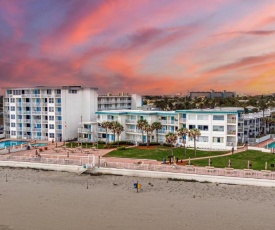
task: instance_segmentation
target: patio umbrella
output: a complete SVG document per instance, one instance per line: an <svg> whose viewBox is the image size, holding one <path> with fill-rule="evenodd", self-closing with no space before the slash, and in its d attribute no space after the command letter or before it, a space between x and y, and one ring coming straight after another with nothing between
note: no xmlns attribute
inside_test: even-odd
<svg viewBox="0 0 275 230"><path fill-rule="evenodd" d="M265 170L267 170L267 162L265 162Z"/></svg>
<svg viewBox="0 0 275 230"><path fill-rule="evenodd" d="M249 170L250 161L248 161L248 165L247 166Z"/></svg>
<svg viewBox="0 0 275 230"><path fill-rule="evenodd" d="M211 161L209 157L208 164L210 167L211 165Z"/></svg>
<svg viewBox="0 0 275 230"><path fill-rule="evenodd" d="M191 161L190 163L190 158L189 156L188 164L190 165Z"/></svg>
<svg viewBox="0 0 275 230"><path fill-rule="evenodd" d="M86 150L87 148L87 142L86 144Z"/></svg>
<svg viewBox="0 0 275 230"><path fill-rule="evenodd" d="M228 163L228 167L231 167L231 160L229 158Z"/></svg>
<svg viewBox="0 0 275 230"><path fill-rule="evenodd" d="M72 141L71 143L71 149L72 147Z"/></svg>

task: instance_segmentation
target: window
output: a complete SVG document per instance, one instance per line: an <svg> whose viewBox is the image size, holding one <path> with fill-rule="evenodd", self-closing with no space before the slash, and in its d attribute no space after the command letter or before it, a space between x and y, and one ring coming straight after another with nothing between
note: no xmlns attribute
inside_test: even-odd
<svg viewBox="0 0 275 230"><path fill-rule="evenodd" d="M54 138L54 133L49 133L49 137L52 138Z"/></svg>
<svg viewBox="0 0 275 230"><path fill-rule="evenodd" d="M11 123L11 127L15 127L15 123Z"/></svg>
<svg viewBox="0 0 275 230"><path fill-rule="evenodd" d="M222 137L213 137L213 143L223 143L224 142L224 138Z"/></svg>
<svg viewBox="0 0 275 230"><path fill-rule="evenodd" d="M224 115L213 115L213 120L224 120Z"/></svg>
<svg viewBox="0 0 275 230"><path fill-rule="evenodd" d="M192 114L189 114L188 117L189 120L196 120L196 115Z"/></svg>
<svg viewBox="0 0 275 230"><path fill-rule="evenodd" d="M54 129L54 124L49 124L49 129Z"/></svg>
<svg viewBox="0 0 275 230"><path fill-rule="evenodd" d="M77 94L77 90L69 89L69 93L72 94Z"/></svg>
<svg viewBox="0 0 275 230"><path fill-rule="evenodd" d="M56 94L61 94L61 89L57 89L56 92Z"/></svg>
<svg viewBox="0 0 275 230"><path fill-rule="evenodd" d="M224 132L224 126L215 126L214 124L213 129L213 131Z"/></svg>
<svg viewBox="0 0 275 230"><path fill-rule="evenodd" d="M11 135L14 136L16 136L16 131L11 131Z"/></svg>
<svg viewBox="0 0 275 230"><path fill-rule="evenodd" d="M208 115L198 115L197 119L200 120L208 120Z"/></svg>
<svg viewBox="0 0 275 230"><path fill-rule="evenodd" d="M53 98L49 98L49 103L54 103L54 99Z"/></svg>
<svg viewBox="0 0 275 230"><path fill-rule="evenodd" d="M47 89L47 95L51 95L52 92L51 89Z"/></svg>
<svg viewBox="0 0 275 230"><path fill-rule="evenodd" d="M13 95L21 95L21 90L13 90Z"/></svg>
<svg viewBox="0 0 275 230"><path fill-rule="evenodd" d="M200 142L208 142L208 137L206 136L201 136L199 137L198 137L197 141Z"/></svg>
<svg viewBox="0 0 275 230"><path fill-rule="evenodd" d="M11 111L15 111L15 106L11 106Z"/></svg>
<svg viewBox="0 0 275 230"><path fill-rule="evenodd" d="M15 103L15 98L11 98L10 101L11 103Z"/></svg>
<svg viewBox="0 0 275 230"><path fill-rule="evenodd" d="M196 128L196 125L189 125L189 129L193 129Z"/></svg>
<svg viewBox="0 0 275 230"><path fill-rule="evenodd" d="M208 125L198 125L198 129L202 131L208 131Z"/></svg>
<svg viewBox="0 0 275 230"><path fill-rule="evenodd" d="M15 115L13 114L11 114L11 119L15 119Z"/></svg>
<svg viewBox="0 0 275 230"><path fill-rule="evenodd" d="M53 121L54 120L54 116L49 116L49 120Z"/></svg>
<svg viewBox="0 0 275 230"><path fill-rule="evenodd" d="M54 107L49 107L49 112L54 112Z"/></svg>

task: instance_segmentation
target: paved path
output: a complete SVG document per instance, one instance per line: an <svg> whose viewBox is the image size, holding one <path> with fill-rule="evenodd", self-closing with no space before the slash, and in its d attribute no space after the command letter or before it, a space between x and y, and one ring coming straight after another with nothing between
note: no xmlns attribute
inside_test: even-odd
<svg viewBox="0 0 275 230"><path fill-rule="evenodd" d="M232 155L242 152L246 151L248 149L245 147L243 147L239 149L234 151L234 153L232 154L232 152L231 152L224 154L220 155L210 156L195 158L190 158L191 161L196 160L207 159L211 158L215 158L227 156Z"/></svg>

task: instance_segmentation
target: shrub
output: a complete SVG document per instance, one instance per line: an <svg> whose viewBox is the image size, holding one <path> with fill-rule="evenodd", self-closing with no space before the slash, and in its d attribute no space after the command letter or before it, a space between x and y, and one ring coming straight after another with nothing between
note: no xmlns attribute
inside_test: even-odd
<svg viewBox="0 0 275 230"><path fill-rule="evenodd" d="M122 147L118 147L117 150L126 150L126 147L124 146Z"/></svg>
<svg viewBox="0 0 275 230"><path fill-rule="evenodd" d="M163 146L166 146L171 147L172 145L171 144L163 143Z"/></svg>
<svg viewBox="0 0 275 230"><path fill-rule="evenodd" d="M144 143L139 143L139 146L146 146L148 144Z"/></svg>
<svg viewBox="0 0 275 230"><path fill-rule="evenodd" d="M150 142L149 145L151 146L155 146L160 145L160 143L156 142Z"/></svg>

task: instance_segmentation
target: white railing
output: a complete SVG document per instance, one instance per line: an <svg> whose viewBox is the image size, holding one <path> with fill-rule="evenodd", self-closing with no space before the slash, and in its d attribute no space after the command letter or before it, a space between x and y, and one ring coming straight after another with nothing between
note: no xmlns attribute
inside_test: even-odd
<svg viewBox="0 0 275 230"><path fill-rule="evenodd" d="M92 131L88 129L84 128L78 128L78 133L91 133Z"/></svg>
<svg viewBox="0 0 275 230"><path fill-rule="evenodd" d="M244 169L244 170L239 169L227 168L202 167L188 166L167 165L163 164L164 165L142 164L125 163L117 162L107 162L106 164L104 160L100 160L100 165L98 165L98 159L97 156L94 163L96 167L101 166L99 167L112 168L120 169L137 170L143 170L150 171L165 172L176 173L191 174L206 175L217 176L236 177L243 178L266 179L275 180L275 173L267 170L260 171Z"/></svg>
<svg viewBox="0 0 275 230"><path fill-rule="evenodd" d="M137 123L137 120L126 119L126 123Z"/></svg>
<svg viewBox="0 0 275 230"><path fill-rule="evenodd" d="M226 145L229 146L233 146L231 147L236 146L236 142L227 142Z"/></svg>
<svg viewBox="0 0 275 230"><path fill-rule="evenodd" d="M227 119L227 123L231 123L235 124L236 123L236 119Z"/></svg>
<svg viewBox="0 0 275 230"><path fill-rule="evenodd" d="M227 135L236 135L236 130L228 130L227 133Z"/></svg>
<svg viewBox="0 0 275 230"><path fill-rule="evenodd" d="M271 136L269 135L265 135L267 136L264 136L260 138L258 138L256 139L256 143L260 143L267 140L271 138Z"/></svg>
<svg viewBox="0 0 275 230"><path fill-rule="evenodd" d="M180 118L179 121L182 122L186 122L186 118Z"/></svg>

